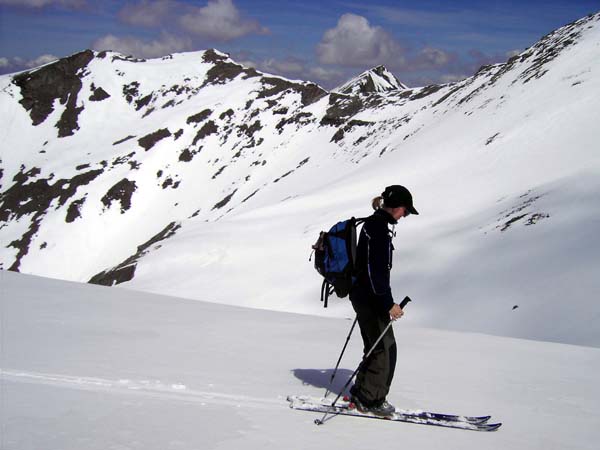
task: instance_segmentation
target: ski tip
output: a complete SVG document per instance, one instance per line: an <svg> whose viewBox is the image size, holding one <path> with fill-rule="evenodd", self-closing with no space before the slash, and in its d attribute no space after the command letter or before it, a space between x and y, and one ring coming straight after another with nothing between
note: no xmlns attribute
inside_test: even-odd
<svg viewBox="0 0 600 450"><path fill-rule="evenodd" d="M464 417L464 420L471 423L478 424L486 424L491 418L491 416L478 416L472 417L466 416L468 417Z"/></svg>
<svg viewBox="0 0 600 450"><path fill-rule="evenodd" d="M494 424L488 424L480 425L478 428L483 431L495 431L499 429L502 425L502 423L496 423Z"/></svg>

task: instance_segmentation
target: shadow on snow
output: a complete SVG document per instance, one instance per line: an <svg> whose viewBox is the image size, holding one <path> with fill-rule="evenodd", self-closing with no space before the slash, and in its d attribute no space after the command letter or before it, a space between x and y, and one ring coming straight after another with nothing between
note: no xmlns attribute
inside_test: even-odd
<svg viewBox="0 0 600 450"><path fill-rule="evenodd" d="M295 377L301 381L305 385L309 385L317 388L328 389L335 394L339 394L354 371L339 368L337 371L332 383L331 378L334 372L334 369L295 369L292 371ZM346 395L350 395L349 389L354 385L351 383L342 394Z"/></svg>

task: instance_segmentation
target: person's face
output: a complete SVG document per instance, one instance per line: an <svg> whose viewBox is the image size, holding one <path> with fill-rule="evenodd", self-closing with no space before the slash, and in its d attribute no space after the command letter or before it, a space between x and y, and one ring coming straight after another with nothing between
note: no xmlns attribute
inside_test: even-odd
<svg viewBox="0 0 600 450"><path fill-rule="evenodd" d="M401 218L406 217L411 214L410 213L406 207L402 206L401 207L393 208L392 211L392 216L393 216L395 220L399 220Z"/></svg>

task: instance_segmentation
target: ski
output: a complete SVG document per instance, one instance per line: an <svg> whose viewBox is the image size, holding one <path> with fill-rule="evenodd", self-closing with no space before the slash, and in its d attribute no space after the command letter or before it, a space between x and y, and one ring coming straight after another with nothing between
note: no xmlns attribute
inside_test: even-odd
<svg viewBox="0 0 600 450"><path fill-rule="evenodd" d="M424 411L404 410L397 409L396 412L404 415L420 417L419 418L440 420L456 422L467 422L477 424L485 424L492 416L466 416L437 413ZM329 398L316 398L305 396L289 396L288 401L297 403L318 404L325 406L331 406L333 400ZM338 400L335 406L344 409L352 409L349 398L345 396L342 400Z"/></svg>
<svg viewBox="0 0 600 450"><path fill-rule="evenodd" d="M475 417L444 414L420 411L408 411L398 410L391 416L387 417L383 417L368 413L363 413L354 408L352 404L346 399L337 402L335 406L331 407L332 399L316 399L304 396L289 396L287 400L290 402L290 408L295 409L334 415L343 415L403 422L452 428L476 431L496 431L501 425L501 423L491 424L487 423L491 416L479 416ZM322 424L322 420L316 419L314 423Z"/></svg>

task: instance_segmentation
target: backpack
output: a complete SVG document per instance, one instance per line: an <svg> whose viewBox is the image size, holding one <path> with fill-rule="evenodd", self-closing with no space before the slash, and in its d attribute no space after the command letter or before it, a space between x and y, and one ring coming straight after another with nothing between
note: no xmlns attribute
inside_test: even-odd
<svg viewBox="0 0 600 450"><path fill-rule="evenodd" d="M314 266L318 273L324 278L321 290L321 301L326 309L328 305L328 298L334 291L339 298L347 297L356 279L356 270L355 266L357 242L357 226L364 222L367 218L352 218L336 223L328 232L321 232L317 241L312 247L315 257Z"/></svg>

